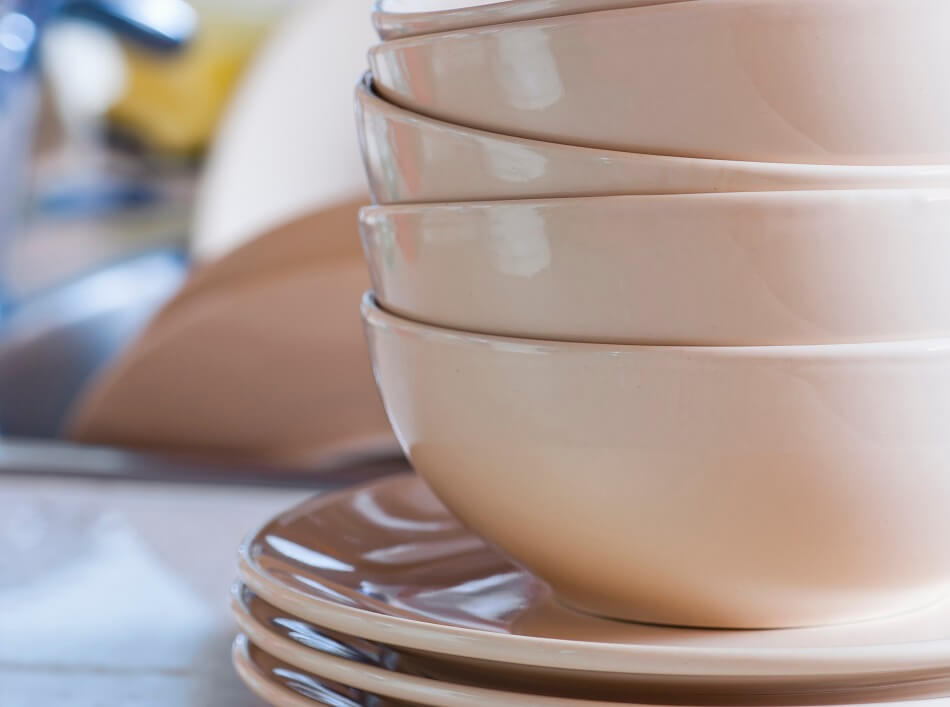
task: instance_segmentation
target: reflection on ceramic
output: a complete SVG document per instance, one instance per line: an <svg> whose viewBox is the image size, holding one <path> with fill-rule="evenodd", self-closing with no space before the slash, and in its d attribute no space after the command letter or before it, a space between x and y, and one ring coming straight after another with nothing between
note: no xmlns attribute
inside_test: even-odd
<svg viewBox="0 0 950 707"><path fill-rule="evenodd" d="M337 683L308 674L272 657L248 642L246 636L240 635L235 640L232 650L232 660L239 676L252 692L273 707L312 707L317 704L333 707L404 707L405 703L386 699Z"/></svg>
<svg viewBox="0 0 950 707"><path fill-rule="evenodd" d="M406 108L444 120L523 137L647 153L742 160L852 164L950 163L950 41L950 5L943 0L795 0L718 0L714 2L687 2L596 12L394 40L376 45L369 54L376 87L383 97Z"/></svg>
<svg viewBox="0 0 950 707"><path fill-rule="evenodd" d="M419 676L463 687L481 687L555 697L580 699L587 705L592 700L607 700L611 702L663 704L667 702L740 705L796 705L931 698L950 695L950 678L926 678L920 681L906 680L869 686L842 678L835 681L823 680L816 685L795 684L779 677L749 678L723 678L683 677L673 681L668 676L624 675L578 671L548 670L494 661L478 661L402 650L318 627L264 601L241 584L232 590L232 611L241 629L257 645L299 667L323 675L337 675L346 682L350 675L327 671L326 662L315 651L357 664L356 670L369 666L404 675Z"/></svg>
<svg viewBox="0 0 950 707"><path fill-rule="evenodd" d="M873 190L608 197L367 207L361 213L363 240L377 299L388 310L411 319L463 330L537 338L643 344L721 345L818 344L950 336L950 284L945 267L950 260L950 190Z"/></svg>
<svg viewBox="0 0 950 707"><path fill-rule="evenodd" d="M320 637L316 629L307 633L296 625L291 630L280 626L276 631L256 621L254 617L239 608L234 613L241 629L252 643L268 654L300 670L363 690L416 704L434 707L481 707L488 705L503 707L606 707L617 703L595 700L566 698L519 692L510 692L478 686L445 682L394 671L363 660L354 660L337 652L315 649L302 645L300 639ZM337 648L345 648L345 644L337 643Z"/></svg>
<svg viewBox="0 0 950 707"><path fill-rule="evenodd" d="M416 660L412 654L403 653L382 644L315 626L264 601L243 584L237 582L232 586L230 598L232 614L243 632L256 644L277 656L280 649L271 650L267 644L282 637L285 641L278 640L274 645L292 645L297 652L304 648L306 653L316 651L352 662L413 675L421 675L422 671L413 664Z"/></svg>
<svg viewBox="0 0 950 707"><path fill-rule="evenodd" d="M538 703L528 696L502 693L490 690L478 691L482 693L493 693L492 702L478 702L474 690L461 686L444 686L445 701L434 692L424 693L422 702L407 702L370 693L324 677L319 671L311 672L272 656L253 643L245 635L239 635L233 644L232 655L234 664L241 679L259 696L275 707L311 707L315 704L324 704L333 707L401 707L414 704L454 707L492 705L516 707ZM418 692L402 675L384 672L374 684L381 692L394 693ZM889 706L945 707L950 704L950 697L925 700L889 702ZM568 705L620 704L575 700L561 700L559 704ZM825 701L808 704L835 704L839 707L859 707L858 703ZM362 673L353 670L353 675L361 682L374 682Z"/></svg>
<svg viewBox="0 0 950 707"><path fill-rule="evenodd" d="M384 40L474 27L611 9L635 7L685 1L683 0L466 0L462 2L446 2L442 0L377 0L374 4L373 21L379 35Z"/></svg>
<svg viewBox="0 0 950 707"><path fill-rule="evenodd" d="M366 295L362 309L377 381L394 431L415 469L461 521L547 580L564 602L597 614L663 624L739 628L777 628L865 620L925 606L950 594L950 476L950 339L822 346L690 347L602 345L493 337L423 325L385 313Z"/></svg>
<svg viewBox="0 0 950 707"><path fill-rule="evenodd" d="M366 692L303 670L270 655L249 641L245 635L239 635L233 644L232 653L233 662L240 678L260 697L275 707L312 707L315 703L335 707L407 707L414 704L456 706L489 704L516 707L533 703L522 696L504 695L501 702L482 703L468 699L473 692L463 687L447 694L448 701L442 702L430 696L423 702L406 702ZM411 690L399 674L388 673L376 684L384 692L405 692ZM925 700L888 702L889 707L945 707L950 704L950 697ZM871 707L874 703L815 702L814 704L835 704L839 707ZM598 704L589 702L567 700L562 704Z"/></svg>
<svg viewBox="0 0 950 707"><path fill-rule="evenodd" d="M705 690L717 679L762 678L770 683L816 690L845 678L853 685L950 677L950 603L887 620L811 629L731 632L676 628L611 621L572 611L553 600L547 584L514 565L460 524L416 476L402 476L314 498L276 517L247 539L240 552L241 579L268 603L322 628L454 661L469 659L515 664L518 671L537 667L536 678L549 679L573 670L576 679L619 680L629 687L666 680L670 688L688 677Z"/></svg>
<svg viewBox="0 0 950 707"><path fill-rule="evenodd" d="M824 189L927 187L950 186L950 165L858 166L743 162L654 155L589 148L520 138L482 131L432 119L389 103L372 93L368 74L356 88L355 106L365 169L374 200L381 203L455 201L625 194L655 194Z"/></svg>

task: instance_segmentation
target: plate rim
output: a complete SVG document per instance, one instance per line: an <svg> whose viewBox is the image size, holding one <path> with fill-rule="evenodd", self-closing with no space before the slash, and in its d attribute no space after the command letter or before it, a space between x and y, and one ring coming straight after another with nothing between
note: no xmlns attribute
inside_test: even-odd
<svg viewBox="0 0 950 707"><path fill-rule="evenodd" d="M265 571L254 559L252 548L265 529L281 519L300 512L303 507L324 506L359 491L410 477L394 475L306 499L261 523L245 537L238 549L238 576L262 600L319 626L345 634L398 647L450 656L551 669L673 677L753 678L758 677L803 678L841 676L855 677L866 676L890 677L913 671L942 671L950 675L950 638L915 642L883 643L879 645L787 648L692 647L583 641L503 633L394 616L330 601L285 584ZM736 663L743 665L742 672L735 669Z"/></svg>
<svg viewBox="0 0 950 707"><path fill-rule="evenodd" d="M249 642L268 655L319 678L324 678L368 693L430 707L473 707L487 704L514 707L615 707L619 702L561 697L479 687L407 674L334 656L304 646L275 633L262 624L244 609L240 600L232 592L231 603L232 615ZM651 705L631 703L631 707L651 707Z"/></svg>
<svg viewBox="0 0 950 707"><path fill-rule="evenodd" d="M294 692L268 679L253 662L248 651L249 639L243 634L238 634L232 643L231 654L231 662L241 682L254 694L266 703L275 707L314 707L318 703Z"/></svg>

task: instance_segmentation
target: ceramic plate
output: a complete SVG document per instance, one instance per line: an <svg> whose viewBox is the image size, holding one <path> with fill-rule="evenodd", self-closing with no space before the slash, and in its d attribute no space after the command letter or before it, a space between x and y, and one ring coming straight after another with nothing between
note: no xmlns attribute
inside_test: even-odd
<svg viewBox="0 0 950 707"><path fill-rule="evenodd" d="M241 635L234 642L232 650L232 661L239 676L249 689L268 704L278 707L313 707L318 704L334 707L402 707L406 704L390 700L302 672L272 657L250 643L245 636Z"/></svg>
<svg viewBox="0 0 950 707"><path fill-rule="evenodd" d="M379 646L366 648L343 637L333 637L322 633L316 628L288 617L269 627L259 622L248 612L236 606L235 615L239 625L252 645L290 666L339 683L380 695L430 707L482 707L486 705L502 707L610 707L617 702L569 698L508 691L442 681L400 672L381 666L372 654L385 655L385 649ZM482 684L494 684L483 677Z"/></svg>
<svg viewBox="0 0 950 707"><path fill-rule="evenodd" d="M899 681L944 680L950 677L950 602L886 620L821 628L763 631L723 631L673 628L612 621L578 613L557 604L546 584L513 564L458 523L416 476L400 476L312 499L276 517L246 540L239 553L242 580L267 602L321 627L410 650L449 656L454 660L474 659L537 668L539 676L557 675L557 671L583 671L604 679L610 673L626 683L667 681L703 683L744 678L790 689L797 684L813 689Z"/></svg>
<svg viewBox="0 0 950 707"><path fill-rule="evenodd" d="M385 696L391 694L414 694L418 692L417 683L410 683L410 678L383 671L381 675L368 674L358 666L349 672L362 684L371 683L381 692L373 693L324 677L322 668L315 673L297 667L271 655L256 645L246 635L239 635L234 642L232 653L233 662L240 677L254 693L275 707L311 707L317 703L336 707L404 707L410 705L434 705L448 707L481 707L488 704L506 707L540 704L530 697L520 694L460 687L426 680L434 686L433 691L418 695L423 701L408 701ZM946 707L950 702L950 698L937 700L888 702L889 707ZM837 707L871 707L871 704L839 703ZM563 705L601 704L567 699ZM333 672L342 672L331 668L327 669Z"/></svg>
<svg viewBox="0 0 950 707"><path fill-rule="evenodd" d="M610 675L567 672L562 676L539 675L534 669L485 661L469 661L462 665L442 656L418 654L315 626L263 601L243 585L236 585L232 592L232 611L239 626L253 643L269 653L299 668L365 688L379 689L362 678L367 675L392 680L394 674L411 678L404 681L402 696L419 698L420 694L439 700L450 683L453 694L469 694L469 688L490 685L494 691L505 690L500 696L492 695L493 703L517 692L522 702L526 694L555 698L550 705L601 705L643 702L658 704L673 701L678 703L748 705L791 705L824 704L863 701L883 702L944 696L950 693L944 681L941 692L932 682L892 684L852 689L777 692L774 684L764 687L742 679L723 681L714 686L698 686L687 681L673 689L641 684L633 685L610 679ZM486 699L478 690L477 699Z"/></svg>

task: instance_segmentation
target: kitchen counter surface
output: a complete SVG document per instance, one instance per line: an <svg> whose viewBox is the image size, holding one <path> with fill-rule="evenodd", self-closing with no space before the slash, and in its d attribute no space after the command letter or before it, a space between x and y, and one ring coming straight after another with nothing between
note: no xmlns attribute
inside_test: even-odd
<svg viewBox="0 0 950 707"><path fill-rule="evenodd" d="M49 707L68 704L72 707L257 707L262 704L239 682L230 665L229 648L236 631L228 613L227 593L234 574L236 548L244 535L276 512L308 496L307 491L82 479L0 477L0 707Z"/></svg>

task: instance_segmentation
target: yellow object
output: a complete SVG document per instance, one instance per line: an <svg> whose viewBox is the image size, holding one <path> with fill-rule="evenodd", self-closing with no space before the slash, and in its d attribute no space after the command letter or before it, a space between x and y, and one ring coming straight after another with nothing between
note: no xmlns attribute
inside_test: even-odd
<svg viewBox="0 0 950 707"><path fill-rule="evenodd" d="M111 120L144 140L149 147L160 151L176 153L192 153L200 150L209 142L224 106L236 81L271 24L258 18L250 18L230 15L220 10L204 10L199 6L200 25L197 34L189 46L179 54L165 55L127 46L123 47L127 70L126 86L123 94L108 113Z"/></svg>

